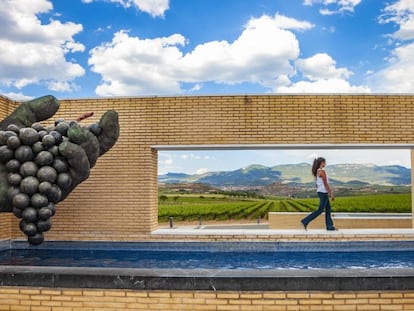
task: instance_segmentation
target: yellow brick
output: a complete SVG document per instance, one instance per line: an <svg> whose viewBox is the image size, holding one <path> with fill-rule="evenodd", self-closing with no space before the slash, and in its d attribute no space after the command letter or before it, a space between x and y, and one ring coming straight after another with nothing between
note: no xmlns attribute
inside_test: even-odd
<svg viewBox="0 0 414 311"><path fill-rule="evenodd" d="M241 293L239 294L241 299L261 299L263 298L263 294L261 293Z"/></svg>
<svg viewBox="0 0 414 311"><path fill-rule="evenodd" d="M107 290L108 291L104 291L104 296L109 296L116 297L125 296L125 292L121 291L117 291Z"/></svg>
<svg viewBox="0 0 414 311"><path fill-rule="evenodd" d="M239 310L239 307L238 306L226 305L217 305L216 308L217 306L217 310Z"/></svg>
<svg viewBox="0 0 414 311"><path fill-rule="evenodd" d="M127 303L126 306L127 309L138 310L149 310L149 306L148 304L136 303Z"/></svg>
<svg viewBox="0 0 414 311"><path fill-rule="evenodd" d="M287 294L282 292L274 293L265 292L264 294L263 292L263 298L268 299L286 299L287 295Z"/></svg>
<svg viewBox="0 0 414 311"><path fill-rule="evenodd" d="M21 289L20 292L22 294L32 295L36 295L40 294L40 290L32 289Z"/></svg>
<svg viewBox="0 0 414 311"><path fill-rule="evenodd" d="M382 296L387 294L385 293L378 293L366 292L362 292L360 293L356 293L356 297L359 298L379 298L381 294L381 297L386 298L388 297Z"/></svg>
<svg viewBox="0 0 414 311"><path fill-rule="evenodd" d="M311 297L309 293L288 293L287 296L288 299L303 299Z"/></svg>
<svg viewBox="0 0 414 311"><path fill-rule="evenodd" d="M50 311L52 310L51 307L43 306L32 306L31 309L31 311Z"/></svg>
<svg viewBox="0 0 414 311"><path fill-rule="evenodd" d="M40 305L41 304L43 306L51 306L55 307L58 306L62 306L62 302L60 301L41 301Z"/></svg>
<svg viewBox="0 0 414 311"><path fill-rule="evenodd" d="M240 310L245 311L261 311L263 310L263 306L257 305L242 305L241 307L240 305Z"/></svg>
<svg viewBox="0 0 414 311"><path fill-rule="evenodd" d="M40 306L41 304L41 302L40 301L28 300L20 300L20 305L31 306ZM7 303L5 302L3 301L3 303Z"/></svg>
<svg viewBox="0 0 414 311"><path fill-rule="evenodd" d="M4 294L19 294L19 292L20 292L18 288L12 288L4 287L2 288L1 289L1 293Z"/></svg>
<svg viewBox="0 0 414 311"><path fill-rule="evenodd" d="M337 299L349 299L356 298L356 294L354 293L346 293L336 292L338 293L334 293L334 298Z"/></svg>
<svg viewBox="0 0 414 311"><path fill-rule="evenodd" d="M217 298L230 299L237 299L239 298L239 294L237 293L217 293Z"/></svg>
<svg viewBox="0 0 414 311"><path fill-rule="evenodd" d="M395 292L382 292L384 293L379 293L380 297L383 298L389 298L393 299L394 298L398 299L399 298L403 298L404 294L403 293Z"/></svg>
<svg viewBox="0 0 414 311"><path fill-rule="evenodd" d="M171 295L171 297L175 298L175 297L179 298L177 297L184 298L191 298L193 297L195 293L191 292L172 292Z"/></svg>
<svg viewBox="0 0 414 311"><path fill-rule="evenodd" d="M63 290L62 293L62 295L69 296L81 296L83 294L82 290Z"/></svg>
<svg viewBox="0 0 414 311"><path fill-rule="evenodd" d="M327 293L310 293L310 298L315 299L332 299L333 296L331 292L330 294L329 292Z"/></svg>
<svg viewBox="0 0 414 311"><path fill-rule="evenodd" d="M322 303L323 302L319 299L300 299L299 302L299 304L304 305L321 305Z"/></svg>
<svg viewBox="0 0 414 311"><path fill-rule="evenodd" d="M216 294L215 293L199 292L194 292L194 298L200 298L204 299L209 298L209 299L216 298ZM174 293L173 292L172 297L174 297Z"/></svg>
<svg viewBox="0 0 414 311"><path fill-rule="evenodd" d="M289 306L287 310L286 307L286 306L277 305L273 305L269 306L270 305L264 305L263 308L264 311L282 311L289 310L289 308ZM296 308L294 309L290 309L291 310L301 310Z"/></svg>
<svg viewBox="0 0 414 311"><path fill-rule="evenodd" d="M61 295L62 293L62 291L58 290L43 289L42 291L41 289L41 294L44 295Z"/></svg>
<svg viewBox="0 0 414 311"><path fill-rule="evenodd" d="M252 303L251 300L247 299L229 299L228 303L232 305L238 304L236 305L250 305Z"/></svg>
<svg viewBox="0 0 414 311"><path fill-rule="evenodd" d="M163 298L167 298L171 297L171 294L170 293L162 292L150 292L149 295L149 297Z"/></svg>
<svg viewBox="0 0 414 311"><path fill-rule="evenodd" d="M88 291L84 290L82 294L85 296L93 296L97 297L104 296L104 291L96 290L92 290Z"/></svg>

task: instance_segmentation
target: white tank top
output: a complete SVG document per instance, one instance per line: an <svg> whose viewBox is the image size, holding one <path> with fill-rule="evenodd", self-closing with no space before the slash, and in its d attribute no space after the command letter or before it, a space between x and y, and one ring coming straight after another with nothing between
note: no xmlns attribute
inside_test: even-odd
<svg viewBox="0 0 414 311"><path fill-rule="evenodd" d="M324 169L318 169L317 174L316 180L317 192L327 193L328 192L323 182L323 180L319 175L319 171ZM327 182L329 183L328 178L326 175Z"/></svg>

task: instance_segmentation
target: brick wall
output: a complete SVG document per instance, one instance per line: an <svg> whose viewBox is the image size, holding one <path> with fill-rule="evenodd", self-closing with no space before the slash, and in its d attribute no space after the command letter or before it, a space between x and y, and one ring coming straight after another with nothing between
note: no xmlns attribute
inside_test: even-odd
<svg viewBox="0 0 414 311"><path fill-rule="evenodd" d="M0 95L0 118L3 119L13 110L16 104L15 102L7 98Z"/></svg>
<svg viewBox="0 0 414 311"><path fill-rule="evenodd" d="M98 161L89 179L81 185L63 202L59 204L57 214L53 217L53 229L46 234L46 239L95 240L128 240L147 239L151 231L157 228L157 151L150 147L156 145L252 144L338 144L345 143L360 144L414 144L414 96L394 95L262 95L254 96L154 97L62 100L60 109L55 118L75 119L82 112L95 111L92 122L88 119L85 123L95 122L104 111L115 108L120 114L121 135L115 147ZM13 219L12 238L23 238L17 226L17 221Z"/></svg>
<svg viewBox="0 0 414 311"><path fill-rule="evenodd" d="M9 213L5 214L0 213L0 240L3 240L10 239L12 227L12 221L14 217L15 216ZM0 120L4 119L10 112L10 111L14 110L16 103L7 98L0 95Z"/></svg>
<svg viewBox="0 0 414 311"><path fill-rule="evenodd" d="M360 292L315 292L311 291L297 292L250 292L228 291L143 291L121 290L103 290L34 288L1 287L0 292L0 310L63 311L75 311L134 310L242 310L248 311L285 310L313 310L317 311L328 310L414 310L414 292L410 291L396 292L389 291L379 292L374 291Z"/></svg>

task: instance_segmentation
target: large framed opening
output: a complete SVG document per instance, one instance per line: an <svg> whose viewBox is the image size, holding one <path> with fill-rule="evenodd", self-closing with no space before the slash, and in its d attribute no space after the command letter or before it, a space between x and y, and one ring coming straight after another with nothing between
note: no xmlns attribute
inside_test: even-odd
<svg viewBox="0 0 414 311"><path fill-rule="evenodd" d="M288 145L212 145L152 146L158 153L158 219L161 226L181 225L242 224L261 224L261 228L265 228L269 223L269 213L277 212L286 213L308 213L315 209L317 201L310 169L313 157L322 156L327 159L327 169L337 197L333 209L334 213L341 213L365 215L370 213L379 217L399 217L406 220L403 225L411 227L412 198L411 170L413 146L404 144L335 144L290 144ZM199 164L209 162L217 162L209 166ZM217 154L222 154L226 161L217 158Z"/></svg>

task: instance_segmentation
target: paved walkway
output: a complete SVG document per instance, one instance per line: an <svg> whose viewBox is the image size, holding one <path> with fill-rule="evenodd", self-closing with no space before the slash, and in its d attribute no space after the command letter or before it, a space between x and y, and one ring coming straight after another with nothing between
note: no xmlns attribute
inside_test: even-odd
<svg viewBox="0 0 414 311"><path fill-rule="evenodd" d="M330 231L319 229L311 229L306 231L302 229L249 229L237 228L231 229L227 228L219 229L204 229L204 227L190 226L172 228L161 228L152 232L152 237L157 238L164 238L169 240L173 238L178 239L188 239L195 238L213 240L228 240L232 239L243 240L414 240L414 229L410 228L406 229L340 229L336 231Z"/></svg>

